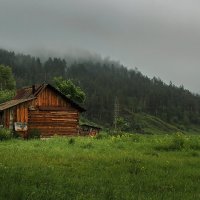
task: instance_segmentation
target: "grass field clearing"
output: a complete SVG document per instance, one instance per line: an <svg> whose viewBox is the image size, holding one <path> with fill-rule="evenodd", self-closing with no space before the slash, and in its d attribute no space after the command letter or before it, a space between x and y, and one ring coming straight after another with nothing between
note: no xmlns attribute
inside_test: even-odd
<svg viewBox="0 0 200 200"><path fill-rule="evenodd" d="M103 137L99 138L81 137L67 138L57 137L46 140L35 140L23 141L18 139L0 142L0 199L53 199L132 199L150 199L154 200L159 199L200 199L200 136L194 135L184 135L180 134L172 135L129 135Z"/></svg>

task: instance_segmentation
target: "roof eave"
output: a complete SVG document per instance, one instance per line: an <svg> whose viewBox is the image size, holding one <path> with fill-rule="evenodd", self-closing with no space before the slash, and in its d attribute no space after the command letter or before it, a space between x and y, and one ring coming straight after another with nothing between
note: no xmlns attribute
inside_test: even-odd
<svg viewBox="0 0 200 200"><path fill-rule="evenodd" d="M24 100L9 106L8 106L2 109L0 108L0 112L4 111L4 110L10 109L10 108L14 107L22 103L28 102L27 101L30 101L37 98L36 97L33 98L25 99ZM0 104L0 107L3 104L10 102L10 101L7 101L7 102ZM12 101L12 100L11 101Z"/></svg>

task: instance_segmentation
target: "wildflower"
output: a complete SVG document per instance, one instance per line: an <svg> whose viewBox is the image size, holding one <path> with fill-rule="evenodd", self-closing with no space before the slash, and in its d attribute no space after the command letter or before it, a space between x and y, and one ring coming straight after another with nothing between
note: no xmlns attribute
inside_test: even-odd
<svg viewBox="0 0 200 200"><path fill-rule="evenodd" d="M142 165L141 170L144 170L146 168L143 166Z"/></svg>

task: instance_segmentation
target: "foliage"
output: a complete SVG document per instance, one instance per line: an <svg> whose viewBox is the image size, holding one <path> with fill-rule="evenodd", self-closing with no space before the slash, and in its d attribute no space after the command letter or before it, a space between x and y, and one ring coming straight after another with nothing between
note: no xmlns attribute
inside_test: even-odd
<svg viewBox="0 0 200 200"><path fill-rule="evenodd" d="M11 67L2 65L0 65L0 103L2 103L6 101L11 100L15 94L15 86L16 84L13 76Z"/></svg>
<svg viewBox="0 0 200 200"><path fill-rule="evenodd" d="M2 65L0 65L0 88L1 92L3 90L14 90L15 88L15 86L16 84L13 76L11 67Z"/></svg>
<svg viewBox="0 0 200 200"><path fill-rule="evenodd" d="M190 149L191 150L200 150L200 140L197 139L197 140L193 137L188 137L188 136L183 134L179 132L177 133L172 135L169 141L160 145L160 144L155 147L155 149L163 151L178 151Z"/></svg>
<svg viewBox="0 0 200 200"><path fill-rule="evenodd" d="M99 140L88 137L76 137L76 145L72 145L68 143L70 138L56 137L46 140L30 140L26 141L20 140L12 140L1 143L0 148L0 199L5 200L10 199L15 200L34 199L111 199L122 200L151 199L155 200L166 199L175 199L188 200L199 199L200 182L199 178L200 150L191 149L185 145L182 151L161 151L155 150L155 146L165 144L173 141L174 135L145 135L125 134L121 136L112 136ZM194 136L182 135L185 139L185 144L195 141L200 142L200 136Z"/></svg>
<svg viewBox="0 0 200 200"><path fill-rule="evenodd" d="M175 151L178 151L183 149L185 145L185 139L183 135L181 134L183 133L178 133L176 134L175 134L170 142L170 143L159 146L156 147L157 150Z"/></svg>
<svg viewBox="0 0 200 200"><path fill-rule="evenodd" d="M12 137L15 139L17 139L18 137L18 139L22 137L22 135L20 135L20 133L16 131L13 131Z"/></svg>
<svg viewBox="0 0 200 200"><path fill-rule="evenodd" d="M11 139L12 135L11 131L9 129L1 128L0 129L0 141L7 140Z"/></svg>
<svg viewBox="0 0 200 200"><path fill-rule="evenodd" d="M109 136L107 132L101 132L99 133L94 137L99 140L108 138L108 136Z"/></svg>
<svg viewBox="0 0 200 200"><path fill-rule="evenodd" d="M57 89L69 98L77 102L82 103L84 102L86 96L84 92L82 91L80 87L74 85L74 83L70 80L66 80L61 77L55 77L54 80L54 84Z"/></svg>
<svg viewBox="0 0 200 200"><path fill-rule="evenodd" d="M74 138L70 138L68 142L68 144L72 144L71 145L75 144L75 139Z"/></svg>
<svg viewBox="0 0 200 200"><path fill-rule="evenodd" d="M64 59L56 58L52 58L50 57L49 59L45 61L44 66L44 70L43 68L46 78L46 80L51 82L53 77L57 77L62 76L65 74L66 68L66 61Z"/></svg>
<svg viewBox="0 0 200 200"><path fill-rule="evenodd" d="M127 131L129 127L129 125L127 121L122 117L118 117L116 121L116 125L118 130L121 131Z"/></svg>
<svg viewBox="0 0 200 200"><path fill-rule="evenodd" d="M28 134L28 139L39 139L41 135L41 133L39 129L33 129L29 131Z"/></svg>
<svg viewBox="0 0 200 200"><path fill-rule="evenodd" d="M15 93L15 91L11 90L0 90L0 103L2 103L12 99L14 97Z"/></svg>
<svg viewBox="0 0 200 200"><path fill-rule="evenodd" d="M102 128L104 128L102 126L98 124L93 122L94 121L88 120L89 119L82 117L84 116L80 116L79 124L81 125L85 124L91 126Z"/></svg>
<svg viewBox="0 0 200 200"><path fill-rule="evenodd" d="M45 81L51 83L53 82L53 77L63 76L63 80L72 80L77 85L82 88L88 97L84 103L87 110L85 117L96 122L108 127L112 125L113 119L114 98L117 97L119 101L120 116L124 118L129 124L132 122L127 115L128 111L132 113L146 113L172 125L178 125L186 130L192 125L190 124L200 125L200 96L192 93L184 88L183 86L178 87L171 82L168 84L164 83L161 79L155 77L151 79L145 76L136 69L128 69L119 63L108 59L88 59L84 60L78 59L74 60L70 59L65 60L60 58L49 58L41 62L39 58L36 58L29 55L17 54L4 50L0 50L0 62L5 66L11 66L16 80L17 88L37 83L42 83ZM132 131L139 128L142 132L144 123L137 123L133 124ZM82 93L81 97L74 97L81 101L84 99L84 98Z"/></svg>

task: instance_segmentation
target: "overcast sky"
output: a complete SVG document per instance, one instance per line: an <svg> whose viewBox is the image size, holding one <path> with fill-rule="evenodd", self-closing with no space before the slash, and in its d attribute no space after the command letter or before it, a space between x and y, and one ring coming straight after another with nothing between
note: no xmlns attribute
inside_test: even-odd
<svg viewBox="0 0 200 200"><path fill-rule="evenodd" d="M25 53L35 52L38 49L50 50L62 53L75 49L83 49L100 54L103 56L110 56L113 60L118 60L123 64L129 67L137 67L144 74L150 77L158 76L168 84L170 80L177 85L183 84L186 88L194 92L200 93L200 81L199 77L200 71L200 0L0 0L0 47Z"/></svg>

